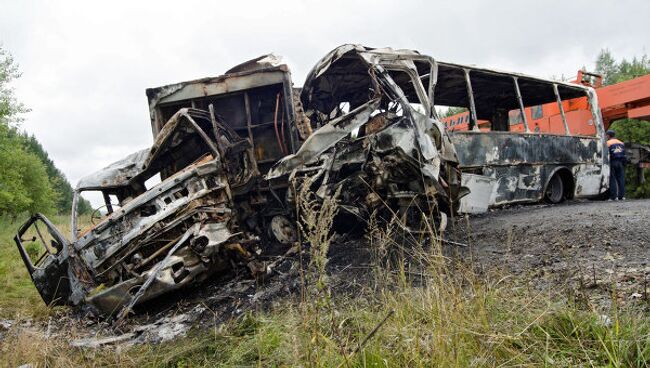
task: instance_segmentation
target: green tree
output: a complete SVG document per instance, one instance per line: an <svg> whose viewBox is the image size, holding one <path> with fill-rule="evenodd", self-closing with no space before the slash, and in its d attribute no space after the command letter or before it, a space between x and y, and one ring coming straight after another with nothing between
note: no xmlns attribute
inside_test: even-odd
<svg viewBox="0 0 650 368"><path fill-rule="evenodd" d="M21 114L29 111L23 104L17 101L14 95L14 91L10 84L14 80L20 77L20 74L12 56L0 45L0 125L9 126L20 121Z"/></svg>
<svg viewBox="0 0 650 368"><path fill-rule="evenodd" d="M630 60L623 59L617 62L609 50L603 49L598 56L596 62L596 72L603 75L603 85L609 85L618 83L645 75L650 73L650 60L646 54L640 58L634 57ZM650 145L650 122L646 121L631 119L622 119L612 123L610 128L616 132L617 138L625 142L633 142L648 145ZM650 198L650 172L645 171L646 182L642 185L637 185L636 168L630 167L626 167L626 189L628 197L637 197Z"/></svg>
<svg viewBox="0 0 650 368"><path fill-rule="evenodd" d="M57 198L57 193L52 187L45 166L38 156L28 151L25 146L23 140L17 132L17 126L21 120L22 114L28 111L14 96L14 91L10 84L14 80L20 76L17 66L9 52L0 47L0 188L0 215L8 215L15 217L22 212L53 212Z"/></svg>
<svg viewBox="0 0 650 368"><path fill-rule="evenodd" d="M618 73L617 63L608 49L603 49L599 54L596 60L596 65L595 72L603 76L603 84L607 85L615 83L617 82L613 81Z"/></svg>
<svg viewBox="0 0 650 368"><path fill-rule="evenodd" d="M634 57L630 60L623 59L619 62L616 61L608 49L602 49L596 60L596 73L603 75L603 85L609 85L618 83L645 75L650 73L650 60L647 55L644 54L641 58Z"/></svg>
<svg viewBox="0 0 650 368"><path fill-rule="evenodd" d="M463 107L457 107L451 106L446 109L438 108L437 110L437 114L440 119L448 117L464 112L468 111L468 109Z"/></svg>
<svg viewBox="0 0 650 368"><path fill-rule="evenodd" d="M53 212L57 195L50 184L44 165L37 156L25 150L10 126L0 124L0 173L0 215L10 215L14 217L23 212L44 212L49 213Z"/></svg>

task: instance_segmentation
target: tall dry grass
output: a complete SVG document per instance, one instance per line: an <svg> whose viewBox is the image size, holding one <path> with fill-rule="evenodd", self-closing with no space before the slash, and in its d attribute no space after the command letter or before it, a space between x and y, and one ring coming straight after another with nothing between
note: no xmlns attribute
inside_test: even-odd
<svg viewBox="0 0 650 368"><path fill-rule="evenodd" d="M367 239L371 256L366 285L353 296L333 294L331 282L334 276L327 273L328 252L332 239L330 228L337 211L336 196L325 202L318 201L309 191L300 193L297 209L301 219L301 238L307 255L301 268L304 288L300 301L286 301L274 310L247 313L212 330L195 329L190 336L166 344L131 347L118 351L113 348L95 349L70 348L68 342L25 332L9 333L1 343L0 352L7 367L31 362L34 366L63 367L73 366L176 367L252 366L367 367L647 367L650 363L650 318L641 311L613 309L607 312L607 318L551 293L530 291L524 280L517 280L497 270L478 270L471 260L449 256L428 216L423 216L423 228L428 230L416 235L404 233L400 219L395 218L387 224L371 216Z"/></svg>

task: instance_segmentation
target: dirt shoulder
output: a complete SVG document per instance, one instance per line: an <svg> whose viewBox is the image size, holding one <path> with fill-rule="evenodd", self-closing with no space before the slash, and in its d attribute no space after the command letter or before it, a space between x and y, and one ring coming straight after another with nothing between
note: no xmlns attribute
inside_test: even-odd
<svg viewBox="0 0 650 368"><path fill-rule="evenodd" d="M575 201L553 206L540 205L515 207L497 210L483 215L458 219L452 225L448 235L450 239L468 243L470 247L466 254L472 257L472 261L486 268L499 267L516 277L521 277L537 289L562 293L604 308L615 294L621 304L646 301L650 274L650 200L627 200L610 202L594 201Z"/></svg>

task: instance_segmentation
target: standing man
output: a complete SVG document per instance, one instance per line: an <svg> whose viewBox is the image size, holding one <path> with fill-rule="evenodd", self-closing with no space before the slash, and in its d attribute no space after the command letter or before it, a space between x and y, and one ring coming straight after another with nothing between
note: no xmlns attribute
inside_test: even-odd
<svg viewBox="0 0 650 368"><path fill-rule="evenodd" d="M610 179L609 200L624 200L625 188L624 165L625 167L625 150L624 143L615 138L615 132L611 130L606 131L607 140L607 144L609 152L610 164Z"/></svg>

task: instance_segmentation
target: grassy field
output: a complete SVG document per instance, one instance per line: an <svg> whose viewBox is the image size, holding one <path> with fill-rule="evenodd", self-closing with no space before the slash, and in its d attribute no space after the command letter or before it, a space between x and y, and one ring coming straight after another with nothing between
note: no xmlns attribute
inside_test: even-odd
<svg viewBox="0 0 650 368"><path fill-rule="evenodd" d="M13 221L7 218L0 217L0 318L19 319L24 318L43 317L48 312L35 288L25 267L20 257L13 239L19 226L28 218L24 217ZM52 216L51 219L67 237L70 232L69 216Z"/></svg>
<svg viewBox="0 0 650 368"><path fill-rule="evenodd" d="M131 347L117 351L113 348L95 349L71 348L67 342L28 332L9 333L0 343L1 364L12 367L27 363L42 367L97 366L141 367L284 366L347 367L646 367L650 364L650 317L641 310L627 309L595 312L588 304L547 292L531 291L525 284L497 271L476 273L470 264L457 264L444 258L435 244L415 256L423 267L418 276L425 284L414 287L408 271L395 262L392 272L387 272L385 263L375 265L371 284L354 298L343 297L331 292L324 270L328 245L322 234L326 226L305 229L308 239L321 239L312 250L313 261L310 265L307 276L314 286L305 290L304 301L286 301L274 310L246 314L214 328L196 328L186 337L169 343ZM16 225L4 221L2 225L0 276L2 283L0 306L2 316L21 319L47 316L51 312L44 308L16 252L11 238ZM62 217L55 220L65 228L68 219ZM373 245L381 249L380 241ZM313 223L322 224L317 217Z"/></svg>

